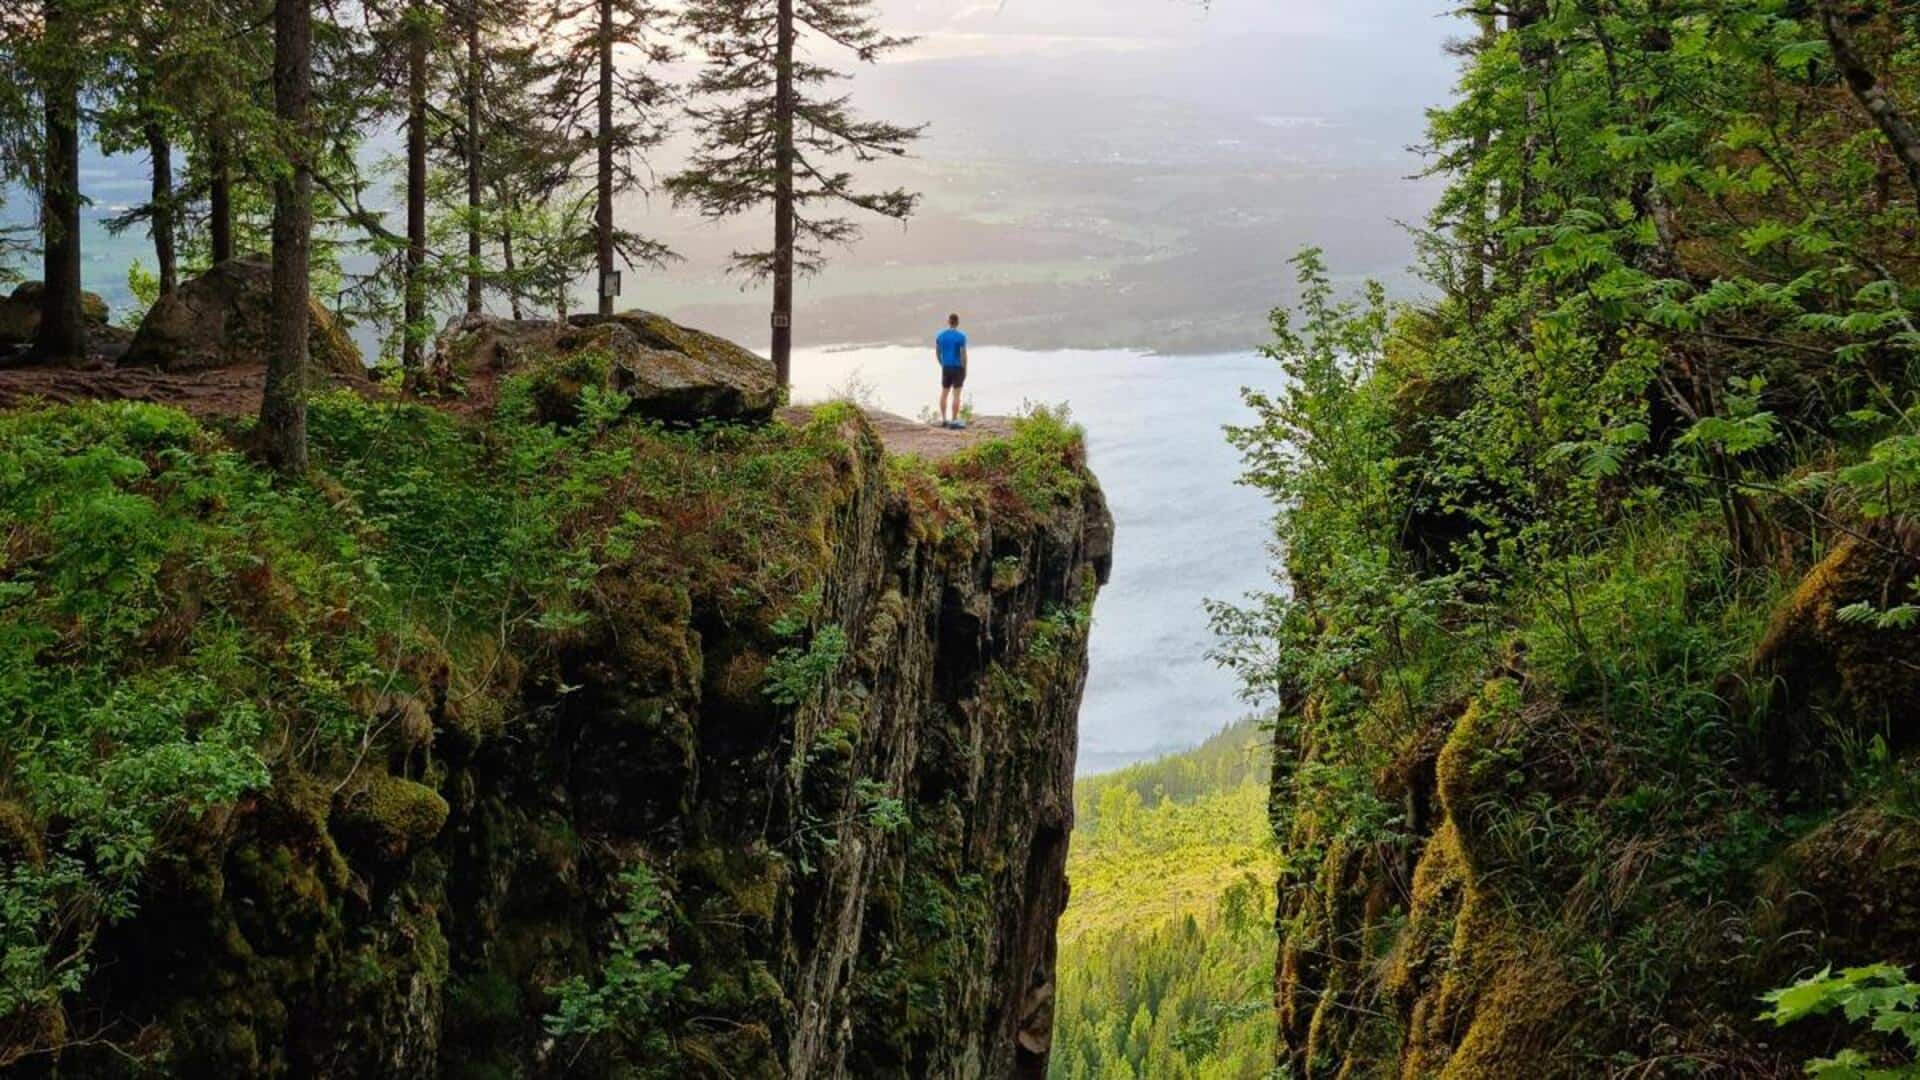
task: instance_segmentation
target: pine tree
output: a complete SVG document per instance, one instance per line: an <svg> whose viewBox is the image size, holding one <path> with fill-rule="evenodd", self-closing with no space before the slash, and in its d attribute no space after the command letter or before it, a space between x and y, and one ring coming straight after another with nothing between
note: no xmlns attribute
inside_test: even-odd
<svg viewBox="0 0 1920 1080"><path fill-rule="evenodd" d="M260 418L264 455L271 466L286 475L304 472L307 464L305 382L308 354L313 167L312 67L313 27L311 0L274 0L273 86L279 166L275 171L272 234L272 279L267 373Z"/></svg>
<svg viewBox="0 0 1920 1080"><path fill-rule="evenodd" d="M429 327L428 205L430 128L435 122L436 79L446 58L439 46L449 15L436 0L395 0L367 5L368 31L347 84L366 83L358 92L349 91L355 107L370 121L385 114L398 116L403 133L403 222L399 236L390 233L382 223L352 205L371 246L385 255L391 281L397 279L400 304L397 326L403 370L413 377L421 370Z"/></svg>
<svg viewBox="0 0 1920 1080"><path fill-rule="evenodd" d="M497 180L530 161L522 147L555 145L551 123L540 106L544 84L551 82L551 65L533 44L514 43L503 33L530 20L526 0L450 0L446 20L459 34L458 48L447 59L453 75L448 82L449 106L432 111L438 121L428 127L431 157L441 170L430 182L429 198L445 209L444 241L464 243L466 260L459 275L465 314L481 314L487 287L506 288L507 267L488 263L489 244L500 246L502 264L511 260L511 242L500 228L507 207Z"/></svg>
<svg viewBox="0 0 1920 1080"><path fill-rule="evenodd" d="M108 74L103 106L95 115L96 138L107 153L145 152L149 158L150 199L108 221L108 228L116 233L144 222L153 243L158 294L171 294L179 281L177 242L181 229L174 165L174 148L183 109L192 101L192 88L181 78L180 65L187 28L180 7L146 0L118 4L109 11Z"/></svg>
<svg viewBox="0 0 1920 1080"><path fill-rule="evenodd" d="M830 68L795 55L803 31L868 63L909 41L888 35L875 26L869 0L691 0L682 17L690 35L706 54L706 65L694 88L700 103L690 110L701 140L688 168L668 181L675 200L696 206L709 217L729 217L766 205L773 209L773 240L769 249L733 254L733 267L754 280L771 280L773 289L771 352L781 386L789 385L794 276L819 270L828 244L850 244L858 237L858 225L836 213L847 205L896 220L910 216L919 197L903 189L862 191L839 161L847 157L858 163L903 154L922 128L859 119L846 97L824 89L843 76Z"/></svg>
<svg viewBox="0 0 1920 1080"><path fill-rule="evenodd" d="M579 148L547 112L545 95L527 92L552 78L551 64L535 45L523 43L496 49L482 93L486 104L480 141L486 150L479 160L485 209L482 224L499 246L500 260L494 279L507 296L512 317L523 318L525 301L549 302L556 311L565 307L565 292L579 273L584 255L592 252L583 208L573 197L573 171Z"/></svg>
<svg viewBox="0 0 1920 1080"><path fill-rule="evenodd" d="M426 329L427 187L427 113L430 45L439 23L439 13L426 3L410 3L402 16L402 34L405 44L406 66L405 89L407 146L406 153L406 243L402 328L403 368L409 372L418 372L422 366Z"/></svg>
<svg viewBox="0 0 1920 1080"><path fill-rule="evenodd" d="M612 314L615 300L608 286L617 267L659 266L676 256L664 244L615 227L613 205L617 194L649 191L653 180L646 156L666 139L677 92L657 72L677 55L666 37L667 11L647 0L572 0L557 7L552 30L560 36L554 79L547 95L552 118L561 129L577 133L575 177L591 178L594 209L592 236L599 314Z"/></svg>
<svg viewBox="0 0 1920 1080"><path fill-rule="evenodd" d="M87 79L91 45L87 38L90 12L83 0L43 0L36 11L28 4L17 5L4 18L5 46L37 93L41 119L38 140L37 182L41 203L42 297L34 354L42 360L73 361L85 355L87 345L80 279L82 253L79 160L81 133L81 95Z"/></svg>

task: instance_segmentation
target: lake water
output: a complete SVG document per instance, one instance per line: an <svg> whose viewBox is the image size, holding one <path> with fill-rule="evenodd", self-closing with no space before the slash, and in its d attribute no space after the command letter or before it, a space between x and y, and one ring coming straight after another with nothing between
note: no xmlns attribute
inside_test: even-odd
<svg viewBox="0 0 1920 1080"><path fill-rule="evenodd" d="M1269 505L1259 493L1235 483L1241 467L1221 428L1250 417L1238 394L1243 385L1272 390L1279 381L1277 364L1256 355L1165 357L1118 351L1028 352L982 346L972 349L968 397L979 414L1013 414L1026 402L1067 403L1087 431L1090 461L1107 494L1118 527L1112 580L1096 603L1087 694L1080 718L1079 772L1096 773L1195 744L1248 712L1235 679L1206 659L1213 640L1203 600L1233 600L1269 586ZM858 384L859 396L880 408L913 418L936 407L939 380L929 347L796 351L793 367L796 401L819 401Z"/></svg>

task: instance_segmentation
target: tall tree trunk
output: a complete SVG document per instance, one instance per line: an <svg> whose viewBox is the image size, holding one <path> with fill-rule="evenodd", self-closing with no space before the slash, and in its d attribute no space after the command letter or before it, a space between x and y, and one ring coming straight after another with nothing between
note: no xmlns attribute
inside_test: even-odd
<svg viewBox="0 0 1920 1080"><path fill-rule="evenodd" d="M71 361L85 356L86 330L82 311L79 155L79 79L70 61L62 60L51 73L45 90L45 188L43 198L43 290L40 317L34 352L44 360ZM65 0L46 0L43 7L46 35L63 52L73 49Z"/></svg>
<svg viewBox="0 0 1920 1080"><path fill-rule="evenodd" d="M482 309L482 184L480 139L481 135L481 70L482 66L481 13L479 0L469 0L466 34L467 63L465 85L465 164L467 192L467 265L465 309L468 314L479 314Z"/></svg>
<svg viewBox="0 0 1920 1080"><path fill-rule="evenodd" d="M428 32L424 9L417 6L408 13L407 42L408 52L407 83L408 105L407 136L407 187L404 319L402 359L404 371L416 374L422 367L425 308L425 280L427 213L427 121L426 92Z"/></svg>
<svg viewBox="0 0 1920 1080"><path fill-rule="evenodd" d="M209 205L211 261L216 264L232 258L234 253L231 165L231 143L217 120L208 133L206 146L209 181Z"/></svg>
<svg viewBox="0 0 1920 1080"><path fill-rule="evenodd" d="M303 472L307 465L305 383L308 361L309 305L309 262L312 222L311 105L312 81L311 58L312 35L311 0L274 0L273 93L278 132L288 167L276 170L272 232L272 275L267 374L260 419L261 446L270 465L285 475Z"/></svg>
<svg viewBox="0 0 1920 1080"><path fill-rule="evenodd" d="M175 241L176 226L172 170L172 151L171 142L164 129L156 120L150 120L143 126L151 161L150 231L155 250L160 296L169 296L177 289L178 277Z"/></svg>
<svg viewBox="0 0 1920 1080"><path fill-rule="evenodd" d="M614 171L613 128L613 0L599 0L598 46L599 50L597 140L596 258L599 279L595 283L599 315L611 315L614 311L614 299L606 285L614 269L613 202Z"/></svg>
<svg viewBox="0 0 1920 1080"><path fill-rule="evenodd" d="M1466 303L1470 317L1477 320L1485 313L1487 306L1487 293L1492 266L1488 220L1491 194L1483 181L1469 206L1468 239L1471 245L1470 261L1465 280ZM1491 13L1477 16L1479 28L1479 49L1482 54L1493 49L1498 37L1497 17ZM1475 133L1472 142L1472 158L1477 164L1485 157L1490 145L1490 132L1484 129Z"/></svg>
<svg viewBox="0 0 1920 1080"><path fill-rule="evenodd" d="M502 250L502 264L507 286L511 317L517 321L523 318L523 312L520 287L515 280L516 263L514 254L512 226L510 224L502 228L500 239Z"/></svg>
<svg viewBox="0 0 1920 1080"><path fill-rule="evenodd" d="M1901 112L1880 84L1876 75L1854 41L1845 15L1837 10L1833 0L1824 0L1820 5L1820 15L1834 61L1853 95L1878 126L1894 150L1916 195L1920 199L1920 132Z"/></svg>
<svg viewBox="0 0 1920 1080"><path fill-rule="evenodd" d="M771 352L779 387L790 386L795 229L794 180L794 75L795 17L793 0L779 0L776 51L774 202L773 298Z"/></svg>
<svg viewBox="0 0 1920 1080"><path fill-rule="evenodd" d="M1525 79L1524 125L1519 179L1518 210L1521 223L1527 225L1539 224L1541 195L1535 169L1545 137L1543 105L1547 84L1550 79L1551 48L1537 40L1532 28L1547 17L1546 0L1518 0L1508 17L1510 31L1520 34L1519 52Z"/></svg>

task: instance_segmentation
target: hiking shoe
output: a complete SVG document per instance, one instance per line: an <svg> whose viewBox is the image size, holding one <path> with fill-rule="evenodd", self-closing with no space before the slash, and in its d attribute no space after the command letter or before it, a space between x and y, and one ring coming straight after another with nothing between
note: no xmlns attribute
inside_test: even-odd
<svg viewBox="0 0 1920 1080"><path fill-rule="evenodd" d="M950 426L953 430L965 430L967 426L966 422L962 420L956 420L951 423Z"/></svg>

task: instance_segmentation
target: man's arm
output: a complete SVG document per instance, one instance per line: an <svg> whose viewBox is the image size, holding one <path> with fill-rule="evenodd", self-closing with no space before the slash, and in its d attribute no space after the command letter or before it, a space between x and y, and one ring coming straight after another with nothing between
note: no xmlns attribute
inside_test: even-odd
<svg viewBox="0 0 1920 1080"><path fill-rule="evenodd" d="M963 342L958 349L958 354L960 362L960 366L966 367L968 363L968 346Z"/></svg>

